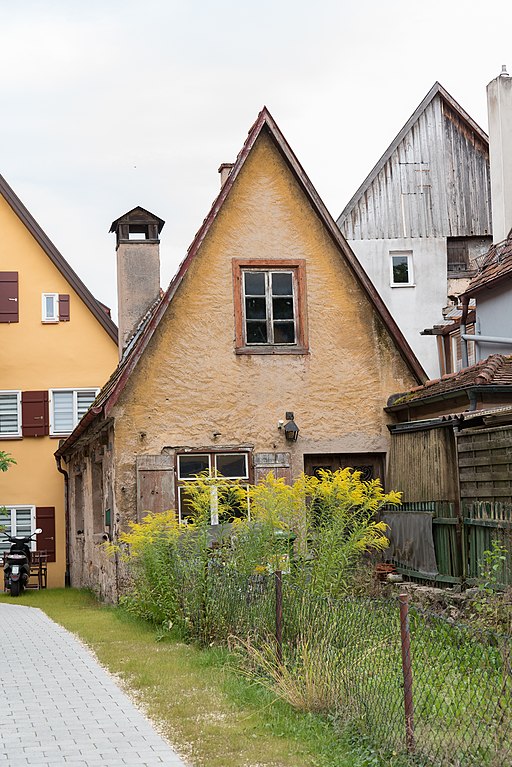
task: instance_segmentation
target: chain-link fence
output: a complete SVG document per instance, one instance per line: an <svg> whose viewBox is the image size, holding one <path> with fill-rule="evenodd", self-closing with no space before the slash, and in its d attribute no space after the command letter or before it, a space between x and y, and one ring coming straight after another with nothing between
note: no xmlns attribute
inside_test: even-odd
<svg viewBox="0 0 512 767"><path fill-rule="evenodd" d="M438 615L409 606L407 597L392 600L361 598L338 600L316 597L288 583L288 576L259 574L243 577L210 564L204 598L195 604L194 624L204 640L228 640L242 649L253 673L297 708L331 714L342 726L349 725L372 740L380 749L410 756L412 764L445 767L501 767L512 764L512 638L462 624L451 623Z"/></svg>

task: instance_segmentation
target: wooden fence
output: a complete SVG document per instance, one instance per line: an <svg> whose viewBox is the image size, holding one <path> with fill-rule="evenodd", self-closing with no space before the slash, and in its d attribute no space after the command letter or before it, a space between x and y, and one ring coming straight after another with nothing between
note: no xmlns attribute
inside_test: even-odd
<svg viewBox="0 0 512 767"><path fill-rule="evenodd" d="M438 573L434 575L417 570L412 570L399 561L393 560L399 572L415 580L449 584L470 583L480 576L485 552L491 550L493 540L506 548L507 552L506 558L497 574L496 580L504 585L512 585L512 503L474 501L463 502L461 514L457 513L456 505L452 502L444 501L405 502L400 508L389 508L385 510L386 515L403 514L409 512L430 512L432 516L432 532Z"/></svg>

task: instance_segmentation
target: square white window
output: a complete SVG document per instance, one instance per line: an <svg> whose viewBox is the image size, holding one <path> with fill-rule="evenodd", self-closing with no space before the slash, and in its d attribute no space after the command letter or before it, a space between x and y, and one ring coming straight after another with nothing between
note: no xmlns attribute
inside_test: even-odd
<svg viewBox="0 0 512 767"><path fill-rule="evenodd" d="M59 293L42 293L42 322L51 323L55 323L59 321Z"/></svg>
<svg viewBox="0 0 512 767"><path fill-rule="evenodd" d="M390 283L392 287L411 286L414 284L413 275L412 251L396 251L390 253Z"/></svg>
<svg viewBox="0 0 512 767"><path fill-rule="evenodd" d="M21 393L18 391L2 391L0 394L0 437L8 438L9 437L17 437L21 436Z"/></svg>
<svg viewBox="0 0 512 767"><path fill-rule="evenodd" d="M3 507L0 502L0 524L4 529L6 533L12 536L28 536L32 534L36 527L36 511L35 506L25 505ZM10 549L10 543L0 535L0 553L4 553ZM31 550L36 550L36 541L32 541L30 545Z"/></svg>
<svg viewBox="0 0 512 767"><path fill-rule="evenodd" d="M94 401L99 390L98 388L93 388L89 389L68 389L50 390L50 399L51 403L50 412L50 435L66 435L70 434L87 411Z"/></svg>

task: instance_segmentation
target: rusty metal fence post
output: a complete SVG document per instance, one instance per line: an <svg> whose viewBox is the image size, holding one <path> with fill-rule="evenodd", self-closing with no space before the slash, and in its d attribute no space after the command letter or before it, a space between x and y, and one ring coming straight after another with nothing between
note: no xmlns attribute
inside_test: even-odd
<svg viewBox="0 0 512 767"><path fill-rule="evenodd" d="M413 692L412 687L412 661L410 647L409 603L409 594L399 594L401 642L402 664L404 691L404 704L406 736L406 748L409 753L413 753L415 749L414 722Z"/></svg>
<svg viewBox="0 0 512 767"><path fill-rule="evenodd" d="M282 570L275 570L275 606L276 616L275 625L276 647L276 656L278 664L282 665L283 656L282 647L283 610L282 599Z"/></svg>

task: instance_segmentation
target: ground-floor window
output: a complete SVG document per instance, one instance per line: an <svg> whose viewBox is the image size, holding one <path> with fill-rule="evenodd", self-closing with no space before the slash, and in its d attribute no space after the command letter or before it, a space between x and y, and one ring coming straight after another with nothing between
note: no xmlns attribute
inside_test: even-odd
<svg viewBox="0 0 512 767"><path fill-rule="evenodd" d="M0 506L0 527L8 534L12 536L26 536L31 535L36 528L36 511L35 506L12 506L4 507ZM11 544L0 534L0 554L9 551ZM32 541L30 545L31 550L36 550L36 542Z"/></svg>
<svg viewBox="0 0 512 767"><path fill-rule="evenodd" d="M235 490L235 485L240 484L247 489L250 479L249 452L226 452L181 453L177 455L177 490L179 521L184 522L193 515L189 497L185 488L200 475L212 481L209 488L210 504L210 516L212 525L227 522L234 518L248 516L248 504L241 501ZM221 509L229 509L223 513Z"/></svg>

